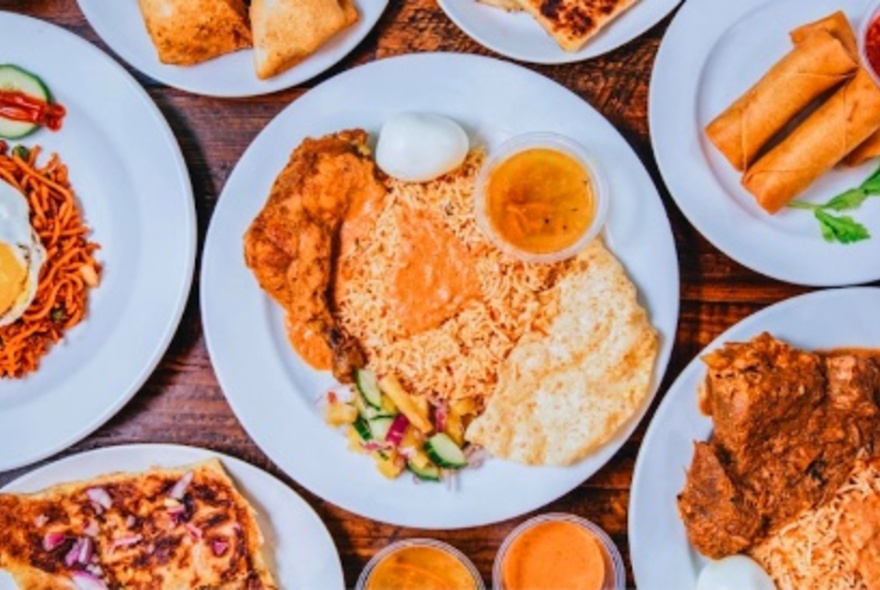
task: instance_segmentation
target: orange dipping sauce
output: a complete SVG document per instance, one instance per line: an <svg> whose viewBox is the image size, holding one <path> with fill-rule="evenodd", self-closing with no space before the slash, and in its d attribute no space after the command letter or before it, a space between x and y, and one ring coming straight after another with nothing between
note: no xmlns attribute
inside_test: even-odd
<svg viewBox="0 0 880 590"><path fill-rule="evenodd" d="M587 232L596 214L596 198L593 180L589 172L580 161L566 153L552 148L532 148L514 154L500 162L490 172L485 186L486 212L492 228L502 240L519 250L533 254L544 254L562 251L576 243Z"/></svg>
<svg viewBox="0 0 880 590"><path fill-rule="evenodd" d="M605 587L606 573L606 559L600 541L587 529L572 522L549 520L533 525L521 533L509 546L503 558L501 573L504 590L600 590Z"/></svg>
<svg viewBox="0 0 880 590"><path fill-rule="evenodd" d="M415 545L404 547L388 555L377 564L370 574L364 586L365 590L477 590L478 586L470 570L455 556L439 548L421 545Z"/></svg>

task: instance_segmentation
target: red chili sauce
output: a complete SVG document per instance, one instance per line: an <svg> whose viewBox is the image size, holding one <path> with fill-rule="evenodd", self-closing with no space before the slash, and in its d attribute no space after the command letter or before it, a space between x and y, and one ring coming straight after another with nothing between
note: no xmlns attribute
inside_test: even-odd
<svg viewBox="0 0 880 590"><path fill-rule="evenodd" d="M12 120L42 125L53 131L58 131L61 127L63 118L67 111L62 105L54 103L47 103L39 99L17 91L0 90L0 117Z"/></svg>
<svg viewBox="0 0 880 590"><path fill-rule="evenodd" d="M866 33L865 42L865 52L870 65L875 73L880 74L880 18L876 18L871 24Z"/></svg>

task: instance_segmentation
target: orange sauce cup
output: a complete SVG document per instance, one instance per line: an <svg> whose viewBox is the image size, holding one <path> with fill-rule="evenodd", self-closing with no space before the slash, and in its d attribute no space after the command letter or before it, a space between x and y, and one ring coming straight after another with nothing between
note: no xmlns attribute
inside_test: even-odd
<svg viewBox="0 0 880 590"><path fill-rule="evenodd" d="M393 543L375 555L366 566L359 578L356 590L485 590L481 577L471 562L460 552L450 545L429 539L412 539Z"/></svg>
<svg viewBox="0 0 880 590"><path fill-rule="evenodd" d="M533 518L520 525L507 537L496 557L493 570L493 590L542 590L550 588L557 590L623 590L625 586L625 571L621 557L613 542L599 527L584 519L569 514L549 514Z"/></svg>

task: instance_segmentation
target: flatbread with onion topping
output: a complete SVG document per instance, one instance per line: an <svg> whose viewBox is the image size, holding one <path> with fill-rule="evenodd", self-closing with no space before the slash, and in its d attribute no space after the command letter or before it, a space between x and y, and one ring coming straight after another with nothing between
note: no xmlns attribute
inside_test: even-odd
<svg viewBox="0 0 880 590"><path fill-rule="evenodd" d="M277 587L261 554L263 539L248 501L238 492L217 458L192 465L171 469L155 468L140 474L117 473L86 481L62 484L34 494L0 494L0 568L12 574L19 587L26 589L111 588L141 589L228 588L255 590L273 590Z"/></svg>

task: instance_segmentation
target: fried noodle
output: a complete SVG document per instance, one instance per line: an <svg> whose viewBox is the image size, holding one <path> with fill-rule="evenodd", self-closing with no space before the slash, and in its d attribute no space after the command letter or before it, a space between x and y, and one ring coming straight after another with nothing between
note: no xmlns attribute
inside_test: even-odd
<svg viewBox="0 0 880 590"><path fill-rule="evenodd" d="M46 260L40 272L36 296L21 318L8 326L0 327L0 377L22 377L38 369L42 358L54 344L63 338L66 331L80 323L85 316L89 289L98 285L101 268L93 256L99 245L88 240L89 229L84 224L69 181L67 168L54 153L43 167L36 165L41 149L35 146L23 157L0 141L0 178L16 187L25 195L30 207L30 222L46 251Z"/></svg>

